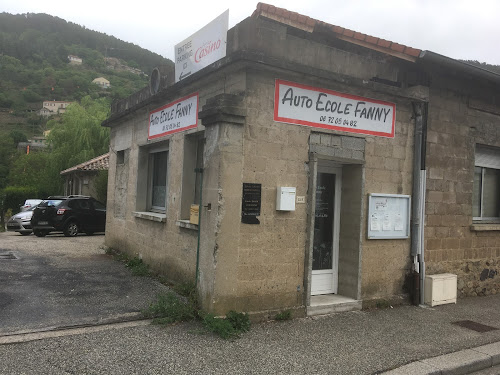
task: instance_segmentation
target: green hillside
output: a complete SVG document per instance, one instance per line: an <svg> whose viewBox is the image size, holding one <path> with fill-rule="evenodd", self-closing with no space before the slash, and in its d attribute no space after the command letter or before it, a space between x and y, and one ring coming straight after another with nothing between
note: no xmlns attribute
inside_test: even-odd
<svg viewBox="0 0 500 375"><path fill-rule="evenodd" d="M113 99L123 98L147 85L149 75L155 66L174 64L169 60L136 45L122 41L112 36L91 30L59 18L44 14L33 14L13 15L6 13L0 13L0 110L26 118L26 114L41 108L43 100L70 101L78 101L83 97L89 95L93 98L106 97ZM91 82L97 77L103 77L110 81L111 88L104 90ZM112 69L107 57L119 63L121 67L134 68L137 74L121 69ZM68 55L76 55L84 61L81 65L69 64Z"/></svg>
<svg viewBox="0 0 500 375"><path fill-rule="evenodd" d="M28 190L36 197L62 193L62 184L59 171L108 151L109 129L101 127L101 123L108 115L112 100L126 97L147 85L151 71L158 65L174 65L171 61L138 46L113 37L46 14L32 14L14 15L0 12L0 222L3 217L2 212L6 209L7 191L16 192ZM42 134L46 130L51 130L46 151L26 153L26 149L17 149L18 143ZM39 113L44 101L73 101L64 114L44 118ZM103 77L110 82L111 87L105 88L91 82L98 77ZM77 56L82 60L82 64L70 64L69 55Z"/></svg>

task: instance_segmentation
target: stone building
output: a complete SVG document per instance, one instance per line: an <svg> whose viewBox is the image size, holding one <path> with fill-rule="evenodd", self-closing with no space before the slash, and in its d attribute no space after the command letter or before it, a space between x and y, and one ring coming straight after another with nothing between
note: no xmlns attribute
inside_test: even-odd
<svg viewBox="0 0 500 375"><path fill-rule="evenodd" d="M254 14L228 31L226 57L174 84L173 71L161 78L154 91L147 88L112 106L112 115L102 124L111 128L106 245L139 256L155 270L176 281L195 281L203 308L221 315L231 309L266 314L290 308L297 314L314 314L360 308L380 300L405 301L414 293L418 300L417 280L426 274L447 273L458 275L458 296L497 293L500 287L500 101L500 75L427 51L423 51L318 21L302 15L259 3ZM199 204L199 222L191 220L192 205Z"/></svg>
<svg viewBox="0 0 500 375"><path fill-rule="evenodd" d="M109 167L109 153L107 153L69 168L62 171L60 173L64 181L64 195L84 195L91 196L97 199L104 199L99 196L97 186L97 179L100 171L107 171Z"/></svg>

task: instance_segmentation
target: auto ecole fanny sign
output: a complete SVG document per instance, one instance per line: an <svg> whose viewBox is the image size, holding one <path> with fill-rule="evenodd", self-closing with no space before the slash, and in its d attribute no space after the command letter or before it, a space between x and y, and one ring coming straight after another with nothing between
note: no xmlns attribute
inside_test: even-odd
<svg viewBox="0 0 500 375"><path fill-rule="evenodd" d="M395 114L396 107L394 103L351 95L330 90L313 87L277 79L275 86L274 121L348 132L394 138Z"/></svg>
<svg viewBox="0 0 500 375"><path fill-rule="evenodd" d="M148 139L153 139L177 132L184 131L197 127L198 119L198 110L199 94L196 92L152 111L149 115L149 120Z"/></svg>

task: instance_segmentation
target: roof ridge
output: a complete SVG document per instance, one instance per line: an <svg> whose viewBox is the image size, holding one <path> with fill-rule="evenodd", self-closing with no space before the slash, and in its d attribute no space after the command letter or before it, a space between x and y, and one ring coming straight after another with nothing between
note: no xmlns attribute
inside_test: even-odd
<svg viewBox="0 0 500 375"><path fill-rule="evenodd" d="M390 55L414 62L419 57L421 50L401 44L345 28L327 23L310 17L265 3L259 2L251 17L263 16L274 20L312 33L318 25L333 34L336 38L371 49L386 53Z"/></svg>
<svg viewBox="0 0 500 375"><path fill-rule="evenodd" d="M63 175L73 171L82 170L104 170L109 168L109 152L105 153L105 154L95 157L94 158L64 170L59 173ZM94 167L93 164L97 164Z"/></svg>

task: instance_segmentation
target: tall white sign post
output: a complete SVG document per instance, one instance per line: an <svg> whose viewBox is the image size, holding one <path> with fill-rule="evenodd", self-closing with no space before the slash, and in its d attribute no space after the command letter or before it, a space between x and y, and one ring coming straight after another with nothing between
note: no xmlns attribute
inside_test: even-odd
<svg viewBox="0 0 500 375"><path fill-rule="evenodd" d="M175 81L178 82L220 59L226 56L226 50L229 10L226 11L197 32L175 46Z"/></svg>

